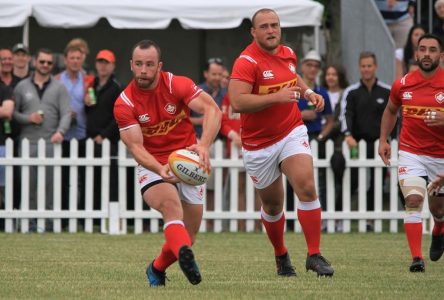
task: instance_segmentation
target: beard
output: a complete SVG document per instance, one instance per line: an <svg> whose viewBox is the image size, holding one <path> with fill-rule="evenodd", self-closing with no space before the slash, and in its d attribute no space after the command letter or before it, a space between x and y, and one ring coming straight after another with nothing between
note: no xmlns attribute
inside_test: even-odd
<svg viewBox="0 0 444 300"><path fill-rule="evenodd" d="M149 89L153 83L155 79L156 78L151 78L138 76L136 77L135 78L135 82L137 86L141 89Z"/></svg>
<svg viewBox="0 0 444 300"><path fill-rule="evenodd" d="M440 60L439 59L434 61L430 59L427 60L431 60L431 62L429 66L425 66L423 62L425 60L423 59L421 60L417 60L419 67L422 71L427 72L431 72L435 70L440 64Z"/></svg>
<svg viewBox="0 0 444 300"><path fill-rule="evenodd" d="M262 48L268 51L272 51L276 49L279 46L280 42L280 38L276 37L276 39L274 40L266 40L265 42L259 41L258 42L258 43L261 47Z"/></svg>

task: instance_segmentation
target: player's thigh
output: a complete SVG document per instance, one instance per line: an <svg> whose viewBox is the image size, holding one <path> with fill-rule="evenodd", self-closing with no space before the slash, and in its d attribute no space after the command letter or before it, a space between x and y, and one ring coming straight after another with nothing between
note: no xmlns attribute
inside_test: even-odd
<svg viewBox="0 0 444 300"><path fill-rule="evenodd" d="M183 216L182 211L179 194L177 188L172 184L164 182L159 175L138 165L137 169L138 179L140 184L142 197L147 204L152 208L158 210L163 216L166 222L170 220L177 219L181 220Z"/></svg>
<svg viewBox="0 0 444 300"><path fill-rule="evenodd" d="M185 226L189 234L192 241L194 242L197 234L199 230L202 219L203 211L203 204L191 204L184 201L182 201L183 212L184 216L183 218Z"/></svg>
<svg viewBox="0 0 444 300"><path fill-rule="evenodd" d="M262 205L268 213L273 215L281 212L283 207L284 197L284 192L283 187L282 176L280 175L273 183L262 189L257 189Z"/></svg>
<svg viewBox="0 0 444 300"><path fill-rule="evenodd" d="M316 194L313 171L313 161L311 155L303 154L298 154L285 158L281 165L281 169L286 176L294 190L300 201L308 202L312 201L316 198Z"/></svg>

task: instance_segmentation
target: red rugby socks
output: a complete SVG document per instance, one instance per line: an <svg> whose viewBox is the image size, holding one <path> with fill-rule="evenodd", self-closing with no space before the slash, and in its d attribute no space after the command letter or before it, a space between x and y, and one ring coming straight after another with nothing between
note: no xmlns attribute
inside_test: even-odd
<svg viewBox="0 0 444 300"><path fill-rule="evenodd" d="M280 256L286 253L287 249L284 244L284 234L285 216L283 211L277 215L273 216L269 215L261 207L261 219L264 226L266 230L268 237L274 248L275 256Z"/></svg>
<svg viewBox="0 0 444 300"><path fill-rule="evenodd" d="M320 253L321 224L321 208L320 203L318 199L314 201L309 202L305 202L299 201L298 204L297 215L303 231L306 242L309 256Z"/></svg>

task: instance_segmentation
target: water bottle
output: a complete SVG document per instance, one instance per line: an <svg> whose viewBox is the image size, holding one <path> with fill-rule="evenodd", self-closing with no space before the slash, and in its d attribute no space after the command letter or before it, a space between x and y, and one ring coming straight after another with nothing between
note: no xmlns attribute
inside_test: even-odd
<svg viewBox="0 0 444 300"><path fill-rule="evenodd" d="M97 101L94 89L93 87L89 87L88 90L88 94L90 98L91 102L90 101L91 105L96 105L96 101Z"/></svg>
<svg viewBox="0 0 444 300"><path fill-rule="evenodd" d="M43 110L38 110L37 112L42 118L43 120L44 115L44 114ZM43 121L39 124L37 125L41 126L43 123Z"/></svg>
<svg viewBox="0 0 444 300"><path fill-rule="evenodd" d="M7 119L5 119L3 125L4 129L4 133L7 134L11 134L12 132L10 121Z"/></svg>
<svg viewBox="0 0 444 300"><path fill-rule="evenodd" d="M358 159L359 155L359 151L358 146L353 146L350 150L350 158L353 159Z"/></svg>
<svg viewBox="0 0 444 300"><path fill-rule="evenodd" d="M314 110L315 109L315 105L309 100L308 99L307 106L308 110Z"/></svg>

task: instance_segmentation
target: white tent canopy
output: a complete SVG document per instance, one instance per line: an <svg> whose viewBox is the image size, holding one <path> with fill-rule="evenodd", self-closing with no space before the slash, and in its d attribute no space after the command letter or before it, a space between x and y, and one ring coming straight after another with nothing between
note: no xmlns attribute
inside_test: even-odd
<svg viewBox="0 0 444 300"><path fill-rule="evenodd" d="M81 0L70 1L50 0L0 0L0 27L17 27L25 24L30 16L34 17L41 26L48 27L70 28L91 27L98 23L100 18L106 18L112 27L122 29L162 29L167 28L173 19L178 19L182 26L187 29L222 29L239 27L243 19L251 18L252 14L259 9L265 7L275 9L280 17L282 27L320 26L324 7L320 3L309 0L220 0L216 1L206 0Z"/></svg>

